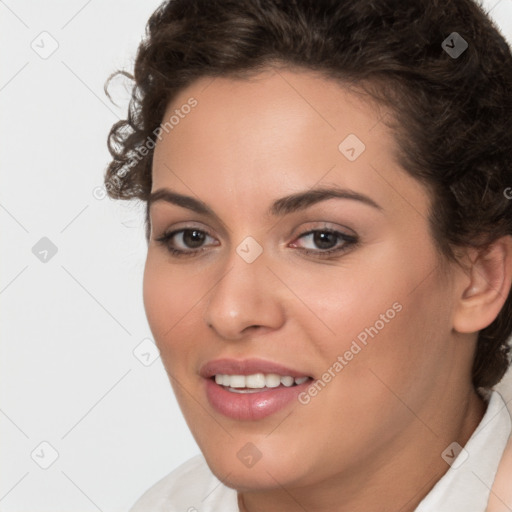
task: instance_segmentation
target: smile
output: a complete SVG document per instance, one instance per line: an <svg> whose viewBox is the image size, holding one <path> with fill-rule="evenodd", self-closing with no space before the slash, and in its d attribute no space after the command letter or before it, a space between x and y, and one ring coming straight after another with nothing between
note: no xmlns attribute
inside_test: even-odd
<svg viewBox="0 0 512 512"><path fill-rule="evenodd" d="M272 389L281 386L290 387L302 384L307 381L310 377L301 377L283 376L273 373L267 374L259 373L255 373L250 375L240 375L216 374L214 377L215 382L231 392L240 393L254 393L266 389Z"/></svg>
<svg viewBox="0 0 512 512"><path fill-rule="evenodd" d="M240 421L254 421L263 419L287 408L293 403L297 404L297 396L308 388L313 378L306 373L275 362L257 358L243 360L229 359L219 359L211 361L202 366L199 373L204 379L204 391L208 402L215 412L232 419Z"/></svg>

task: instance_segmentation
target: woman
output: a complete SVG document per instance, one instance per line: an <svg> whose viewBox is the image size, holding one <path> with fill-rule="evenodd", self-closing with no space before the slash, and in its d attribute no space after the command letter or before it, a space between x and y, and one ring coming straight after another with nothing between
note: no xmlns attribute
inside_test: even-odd
<svg viewBox="0 0 512 512"><path fill-rule="evenodd" d="M135 63L134 88L128 119L113 126L108 143L113 157L105 178L110 197L145 201L148 250L143 286L146 314L172 386L189 427L202 452L159 482L138 501L132 511L417 511L477 511L506 503L507 481L491 491L512 427L503 398L493 389L507 370L511 329L512 204L506 191L512 182L512 56L509 47L480 7L471 1L307 0L173 0L162 5L151 17Z"/></svg>

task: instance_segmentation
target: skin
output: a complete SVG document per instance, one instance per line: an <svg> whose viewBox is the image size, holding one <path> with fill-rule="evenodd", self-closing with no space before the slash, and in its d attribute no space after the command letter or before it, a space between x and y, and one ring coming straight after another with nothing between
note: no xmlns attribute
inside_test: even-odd
<svg viewBox="0 0 512 512"><path fill-rule="evenodd" d="M148 321L187 424L214 474L228 486L238 489L241 511L412 511L449 467L439 454L455 440L464 446L484 414L485 405L471 387L471 370L477 331L492 322L502 306L510 285L511 261L509 240L479 263L478 254L467 253L468 271L445 260L437 251L428 225L429 194L395 162L395 140L381 119L385 111L337 83L312 72L289 68L270 68L249 79L202 78L185 89L169 104L164 120L194 96L199 104L157 143L154 154L152 192L164 187L205 202L218 218L159 200L150 206L151 233L144 275L144 302ZM396 302L403 307L306 406L297 402L259 421L237 421L217 413L207 401L199 370L205 362L222 357L238 359L257 357L280 363L319 379L364 329L372 326ZM275 199L315 187L335 185L370 197L380 209L355 200L331 198L278 218L266 213ZM200 253L178 258L155 240L165 232L185 228L208 232ZM357 243L336 255L321 257L322 248L305 232L328 228L359 237ZM367 149L351 163L337 147L350 132L363 141ZM237 246L249 235L259 242L264 252L250 265L236 253ZM263 454L255 465L247 469L236 454L249 441ZM194 252L180 234L167 245ZM342 248L343 239L332 243Z"/></svg>

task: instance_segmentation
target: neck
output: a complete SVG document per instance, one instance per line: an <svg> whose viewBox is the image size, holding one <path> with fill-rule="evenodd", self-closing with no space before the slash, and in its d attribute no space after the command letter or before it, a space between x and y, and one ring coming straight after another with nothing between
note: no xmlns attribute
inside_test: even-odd
<svg viewBox="0 0 512 512"><path fill-rule="evenodd" d="M444 393L447 397L436 404L435 411L424 411L431 427L430 433L423 422L413 421L408 429L373 458L371 462L334 476L328 481L319 482L308 486L284 487L267 491L238 493L240 512L291 512L301 509L319 512L366 512L373 509L382 512L412 512L450 467L440 455L454 440L464 447L485 414L486 404L473 390L461 399L450 399L450 393Z"/></svg>

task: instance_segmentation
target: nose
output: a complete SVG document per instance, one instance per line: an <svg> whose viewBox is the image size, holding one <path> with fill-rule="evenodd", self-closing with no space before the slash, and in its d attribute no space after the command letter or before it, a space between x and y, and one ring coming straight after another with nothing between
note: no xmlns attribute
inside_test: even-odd
<svg viewBox="0 0 512 512"><path fill-rule="evenodd" d="M235 251L222 275L214 286L207 299L204 315L205 323L224 339L236 341L253 334L256 330L262 332L277 329L283 325L285 317L283 309L283 301L278 298L278 282L272 272L268 269L263 255L250 264L244 261Z"/></svg>

